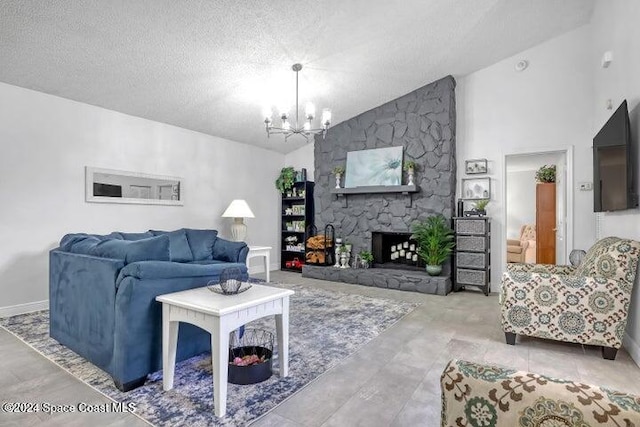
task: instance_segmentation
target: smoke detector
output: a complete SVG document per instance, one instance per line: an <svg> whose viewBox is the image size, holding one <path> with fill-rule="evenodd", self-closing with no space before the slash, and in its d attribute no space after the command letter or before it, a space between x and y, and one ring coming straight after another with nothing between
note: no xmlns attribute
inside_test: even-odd
<svg viewBox="0 0 640 427"><path fill-rule="evenodd" d="M515 69L517 72L521 72L525 70L528 66L528 61L524 60L519 60L515 65Z"/></svg>

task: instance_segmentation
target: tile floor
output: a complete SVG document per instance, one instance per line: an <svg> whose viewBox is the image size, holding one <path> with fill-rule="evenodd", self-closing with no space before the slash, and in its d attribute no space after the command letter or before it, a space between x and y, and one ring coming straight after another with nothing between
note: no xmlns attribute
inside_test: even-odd
<svg viewBox="0 0 640 427"><path fill-rule="evenodd" d="M443 297L300 278L298 273L272 272L272 280L360 294L417 302L421 304L418 308L338 365L253 424L257 427L330 426L439 426L440 402L439 377L447 361L454 358L491 363L599 385L640 394L640 369L623 349L614 362L601 359L599 348L520 337L516 346L506 346L499 322L498 297L493 294L488 297L473 291L459 292ZM0 401L49 402L56 404L73 404L79 402L101 403L109 400L62 370L6 332L0 331ZM147 423L130 414L61 414L53 416L40 413L19 415L0 413L0 426L58 425L63 426L143 426Z"/></svg>

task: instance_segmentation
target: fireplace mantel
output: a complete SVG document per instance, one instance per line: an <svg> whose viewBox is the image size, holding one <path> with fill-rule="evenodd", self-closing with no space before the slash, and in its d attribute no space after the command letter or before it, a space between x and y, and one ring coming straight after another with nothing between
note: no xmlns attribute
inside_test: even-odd
<svg viewBox="0 0 640 427"><path fill-rule="evenodd" d="M390 193L400 193L407 196L406 206L411 208L412 200L412 193L416 193L420 191L419 186L415 185L372 186L364 186L349 188L335 188L331 189L331 194L335 194L340 200L341 198L343 207L347 207L347 197L345 196L356 194L367 194Z"/></svg>

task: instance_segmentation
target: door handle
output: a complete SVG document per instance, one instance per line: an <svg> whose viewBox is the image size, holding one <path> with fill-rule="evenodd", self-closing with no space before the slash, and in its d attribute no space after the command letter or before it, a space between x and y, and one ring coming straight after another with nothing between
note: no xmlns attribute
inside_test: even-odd
<svg viewBox="0 0 640 427"><path fill-rule="evenodd" d="M553 228L552 231L556 232L557 230L557 228Z"/></svg>

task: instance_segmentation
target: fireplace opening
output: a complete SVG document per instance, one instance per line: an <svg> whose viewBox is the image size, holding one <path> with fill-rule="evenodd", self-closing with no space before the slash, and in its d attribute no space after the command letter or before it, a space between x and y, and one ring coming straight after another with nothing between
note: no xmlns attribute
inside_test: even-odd
<svg viewBox="0 0 640 427"><path fill-rule="evenodd" d="M425 265L418 255L417 250L418 245L415 240L411 239L411 233L391 232L372 232L372 241L373 267L380 268L391 268L396 269L419 270L424 271Z"/></svg>

